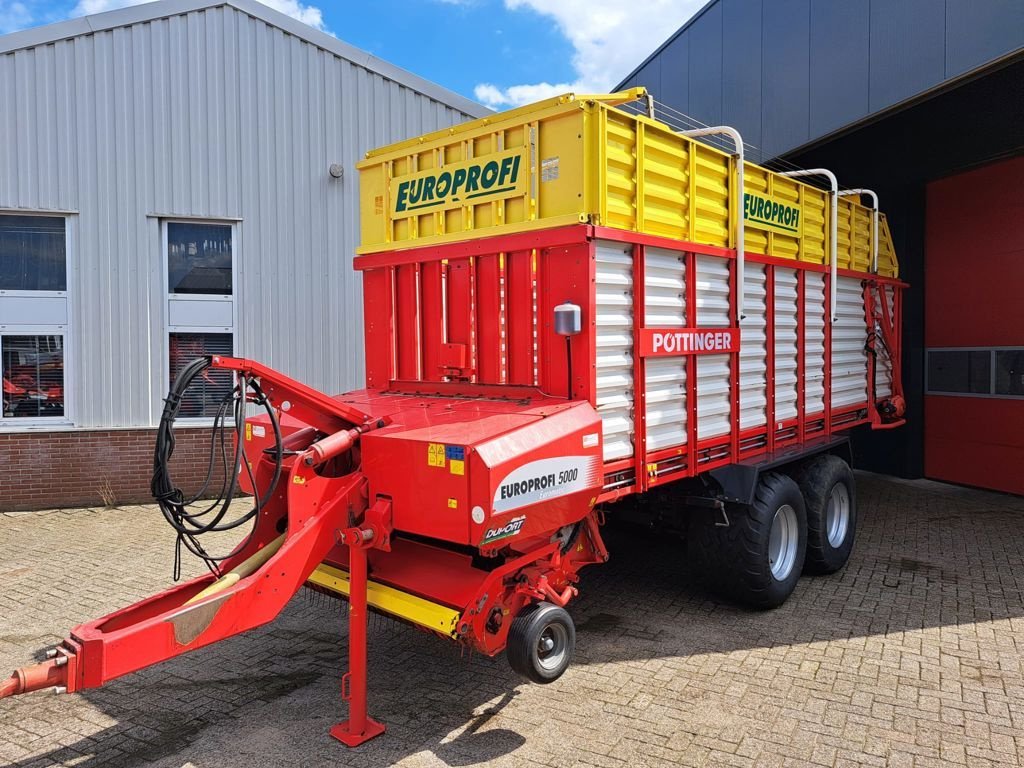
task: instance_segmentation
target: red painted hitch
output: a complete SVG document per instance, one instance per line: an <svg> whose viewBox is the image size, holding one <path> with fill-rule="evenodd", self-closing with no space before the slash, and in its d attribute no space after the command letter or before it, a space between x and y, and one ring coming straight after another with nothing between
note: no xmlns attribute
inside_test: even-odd
<svg viewBox="0 0 1024 768"><path fill-rule="evenodd" d="M212 366L260 377L263 391L291 407L311 429L301 433L308 444L294 447L283 460L283 476L273 495L262 507L253 532L221 566L220 572L191 580L94 621L75 627L47 661L17 670L0 685L0 698L51 688L58 692L72 692L100 686L114 679L262 625L274 619L338 542L349 546L352 562L350 671L346 676L351 717L331 733L352 746L383 732L383 726L366 717L366 548L390 549L390 505L382 502L369 508L366 478L358 469L339 477L318 474L318 467L351 449L362 434L386 424L254 362L230 358L213 358ZM246 457L253 465L258 485L265 488L276 463L260 449Z"/></svg>
<svg viewBox="0 0 1024 768"><path fill-rule="evenodd" d="M9 679L0 684L0 698L51 688L56 692L65 692L67 688L68 656L62 655L38 664L16 670Z"/></svg>

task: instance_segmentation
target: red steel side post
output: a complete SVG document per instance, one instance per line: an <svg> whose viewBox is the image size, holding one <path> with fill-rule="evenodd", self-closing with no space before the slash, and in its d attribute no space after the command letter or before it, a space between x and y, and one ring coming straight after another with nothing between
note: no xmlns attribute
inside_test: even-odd
<svg viewBox="0 0 1024 768"><path fill-rule="evenodd" d="M349 547L349 670L342 679L343 698L349 702L349 719L334 726L330 731L330 735L350 747L355 747L385 732L385 726L367 716L367 548L374 535L372 530L349 529L344 532L344 541Z"/></svg>

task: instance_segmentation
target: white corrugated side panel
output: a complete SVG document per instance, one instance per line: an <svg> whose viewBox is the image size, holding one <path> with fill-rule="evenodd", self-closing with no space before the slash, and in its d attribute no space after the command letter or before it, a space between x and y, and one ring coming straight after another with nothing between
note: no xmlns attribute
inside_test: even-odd
<svg viewBox="0 0 1024 768"><path fill-rule="evenodd" d="M697 435L700 440L727 434L730 430L730 367L728 354L697 355ZM696 258L696 281L697 327L727 327L731 325L729 309L729 263L723 258L698 254Z"/></svg>
<svg viewBox="0 0 1024 768"><path fill-rule="evenodd" d="M880 323L876 330L878 336L876 340L875 373L875 395L878 400L888 397L892 394L892 369L891 360L888 351L883 344ZM883 285L882 289L885 293L888 308L891 315L893 306L895 290L892 285ZM877 312L881 312L881 307L877 307Z"/></svg>
<svg viewBox="0 0 1024 768"><path fill-rule="evenodd" d="M837 281L837 318L832 328L832 353L831 402L833 410L868 402L867 388L868 362L865 346L867 339L867 326L861 279L840 276Z"/></svg>
<svg viewBox="0 0 1024 768"><path fill-rule="evenodd" d="M805 274L804 315L805 328L804 333L804 401L805 415L809 416L824 413L825 341L826 315L825 274L807 270Z"/></svg>
<svg viewBox="0 0 1024 768"><path fill-rule="evenodd" d="M799 393L797 376L798 358L798 294L797 289L798 279L796 270L777 267L774 273L774 312L775 378L775 419L776 423L794 419L798 417L797 402Z"/></svg>
<svg viewBox="0 0 1024 768"><path fill-rule="evenodd" d="M741 322L740 381L740 430L766 425L767 419L766 365L767 361L767 289L766 268L764 264L748 263L745 268L744 280L745 290L745 317Z"/></svg>
<svg viewBox="0 0 1024 768"><path fill-rule="evenodd" d="M608 241L597 241L596 246L596 405L603 424L603 453L606 461L633 456L633 319L632 246Z"/></svg>
<svg viewBox="0 0 1024 768"><path fill-rule="evenodd" d="M79 427L155 425L166 391L165 282L160 231L160 216L238 219L236 242L237 354L254 358L329 393L363 386L361 279L350 267L359 236L357 161L372 147L462 122L463 113L230 6L219 6L97 32L0 55L0 208L76 211L69 288L73 308L67 383L76 396L72 418ZM344 179L334 180L327 174L331 162L344 165Z"/></svg>
<svg viewBox="0 0 1024 768"><path fill-rule="evenodd" d="M645 383L646 449L650 451L686 444L687 438L686 381L686 356L650 357L645 360ZM685 258L683 253L648 246L645 250L645 326L650 327L685 327Z"/></svg>

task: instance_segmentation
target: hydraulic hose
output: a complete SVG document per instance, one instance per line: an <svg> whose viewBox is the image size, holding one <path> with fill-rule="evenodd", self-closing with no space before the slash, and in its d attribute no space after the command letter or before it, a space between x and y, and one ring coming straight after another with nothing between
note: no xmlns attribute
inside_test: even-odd
<svg viewBox="0 0 1024 768"><path fill-rule="evenodd" d="M172 480L169 465L175 449L174 425L188 387L213 364L210 357L196 359L188 364L176 378L166 399L156 438L151 491L167 521L177 534L174 570L175 581L180 577L180 558L182 546L206 563L210 570L219 575L218 564L248 543L254 533L260 510L272 496L281 477L284 452L282 434L276 412L256 380L240 373L233 389L219 403L212 428L207 475L199 490L189 497ZM263 407L271 423L275 441L275 468L268 488L262 494L257 487L253 470L244 456L243 439L247 401ZM254 524L245 540L228 555L212 556L198 540L204 534L232 530L250 521ZM254 505L250 510L233 518L229 518L229 510L237 491L237 478L244 467L254 492ZM223 476L219 493L210 501L196 504L207 496L217 465L218 452ZM227 442L229 408L232 419L230 427L234 438L234 448L229 462Z"/></svg>

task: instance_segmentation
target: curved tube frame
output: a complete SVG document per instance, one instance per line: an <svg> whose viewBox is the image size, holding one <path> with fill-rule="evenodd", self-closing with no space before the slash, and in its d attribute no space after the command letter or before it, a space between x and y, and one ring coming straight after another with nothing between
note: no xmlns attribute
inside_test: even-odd
<svg viewBox="0 0 1024 768"><path fill-rule="evenodd" d="M683 135L694 138L711 135L725 135L733 141L735 149L734 156L737 160L736 194L735 198L736 210L736 233L737 291L736 322L738 326L745 317L744 306L745 238L745 228L743 211L744 195L744 169L745 161L743 140L741 135L733 126L713 126L679 132Z"/></svg>
<svg viewBox="0 0 1024 768"><path fill-rule="evenodd" d="M789 177L825 176L831 184L831 190L832 203L830 215L830 319L832 323L836 323L837 293L838 250L837 242L838 232L838 197L839 193L837 177L830 170L822 168L815 168L784 172L778 175Z"/></svg>
<svg viewBox="0 0 1024 768"><path fill-rule="evenodd" d="M872 230L873 243L872 244L872 273L878 273L878 255L879 207L879 199L877 194L873 190L865 188L855 188L838 191L838 196L869 196L872 200L873 219Z"/></svg>

